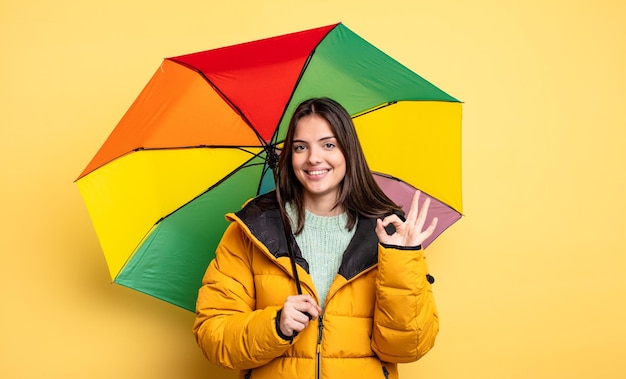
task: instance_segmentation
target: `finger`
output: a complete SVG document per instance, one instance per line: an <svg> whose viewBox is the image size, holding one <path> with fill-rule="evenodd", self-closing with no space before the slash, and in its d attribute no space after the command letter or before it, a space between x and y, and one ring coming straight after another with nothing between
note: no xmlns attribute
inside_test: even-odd
<svg viewBox="0 0 626 379"><path fill-rule="evenodd" d="M391 223L396 229L400 226L404 224L404 222L395 214L393 214L386 217L381 221L382 223L383 228L387 227Z"/></svg>
<svg viewBox="0 0 626 379"><path fill-rule="evenodd" d="M285 302L285 304L289 303L293 306L297 306L299 304L303 304L307 303L312 304L316 304L315 299L309 294L303 294L301 295L296 295L288 296Z"/></svg>
<svg viewBox="0 0 626 379"><path fill-rule="evenodd" d="M407 222L410 226L411 225L415 224L419 210L419 200L421 193L421 191L417 190L413 195L410 208L406 218L406 224Z"/></svg>
<svg viewBox="0 0 626 379"><path fill-rule="evenodd" d="M289 311L292 310L297 313L304 314L308 319L317 318L321 312L321 308L316 301L312 296L308 294L303 295L289 296L283 307ZM302 318L298 320L303 321Z"/></svg>
<svg viewBox="0 0 626 379"><path fill-rule="evenodd" d="M284 307L281 316L281 320L284 324L293 329L300 325L303 327L307 325L310 320L308 316L304 313L298 310L293 308Z"/></svg>
<svg viewBox="0 0 626 379"><path fill-rule="evenodd" d="M321 313L321 308L319 304L317 302L310 294L306 294L305 297L305 301L311 305L317 312L316 311L317 314ZM316 317L318 316L313 316Z"/></svg>
<svg viewBox="0 0 626 379"><path fill-rule="evenodd" d="M302 304L302 307L299 307L298 310L305 315L308 319L307 321L319 317L319 316L321 309L316 303L311 303L307 302Z"/></svg>
<svg viewBox="0 0 626 379"><path fill-rule="evenodd" d="M296 333L304 329L305 325L298 321L293 318L290 313L290 310L284 307L281 313L280 324L280 328L282 332L285 336L292 336Z"/></svg>
<svg viewBox="0 0 626 379"><path fill-rule="evenodd" d="M298 322L291 319L286 320L280 324L280 328L282 332L285 336L293 336L303 330L306 326Z"/></svg>
<svg viewBox="0 0 626 379"><path fill-rule="evenodd" d="M315 306L311 306L309 310L304 311L304 313L308 318L310 320L318 318L321 312L317 309L319 308Z"/></svg>
<svg viewBox="0 0 626 379"><path fill-rule="evenodd" d="M426 221L427 216L429 211L430 203L431 201L429 197L427 197L422 206L420 210L416 221L416 225L418 228L420 232L421 232Z"/></svg>
<svg viewBox="0 0 626 379"><path fill-rule="evenodd" d="M300 311L296 311L291 314L290 315L292 320L296 322L305 326L308 324L311 319L310 317L309 319L309 313Z"/></svg>
<svg viewBox="0 0 626 379"><path fill-rule="evenodd" d="M304 302L307 302L313 304L317 304L314 298L309 294L302 294L304 295L300 295L300 300Z"/></svg>
<svg viewBox="0 0 626 379"><path fill-rule="evenodd" d="M379 241L383 241L387 239L389 235L386 230L382 220L377 218L377 222L375 230L376 234L378 237Z"/></svg>
<svg viewBox="0 0 626 379"><path fill-rule="evenodd" d="M438 223L438 217L434 217L431 223L427 229L428 236L432 235L434 232Z"/></svg>
<svg viewBox="0 0 626 379"><path fill-rule="evenodd" d="M318 313L316 311L306 310L296 310L293 315L293 319L296 320L301 323L307 323L313 319L318 317Z"/></svg>

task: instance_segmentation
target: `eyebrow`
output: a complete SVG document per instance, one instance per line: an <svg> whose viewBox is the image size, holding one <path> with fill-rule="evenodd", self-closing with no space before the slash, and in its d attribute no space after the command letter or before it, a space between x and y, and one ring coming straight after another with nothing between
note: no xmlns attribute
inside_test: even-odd
<svg viewBox="0 0 626 379"><path fill-rule="evenodd" d="M326 136L328 137L323 137L318 140L317 142L319 142L331 139L336 139L336 137L334 136ZM297 139L293 139L292 142L293 143L309 143L306 141Z"/></svg>

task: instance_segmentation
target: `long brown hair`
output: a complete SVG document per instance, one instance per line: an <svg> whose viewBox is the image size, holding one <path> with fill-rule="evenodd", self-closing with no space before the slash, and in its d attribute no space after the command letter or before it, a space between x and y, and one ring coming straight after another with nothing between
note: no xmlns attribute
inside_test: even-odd
<svg viewBox="0 0 626 379"><path fill-rule="evenodd" d="M312 115L316 115L326 120L330 126L346 161L346 174L340 185L339 195L336 206L342 205L348 215L347 229L351 229L356 225L357 216L363 216L369 218L379 218L394 212L402 212L400 207L387 197L377 184L373 177L365 158L352 120L348 112L337 102L328 98L313 98L303 102L296 108L290 122L278 164L278 185L282 200L293 204L297 210L298 218L295 235L303 230L305 217L303 188L296 176L292 165L293 145L293 140L297 123L303 118Z"/></svg>

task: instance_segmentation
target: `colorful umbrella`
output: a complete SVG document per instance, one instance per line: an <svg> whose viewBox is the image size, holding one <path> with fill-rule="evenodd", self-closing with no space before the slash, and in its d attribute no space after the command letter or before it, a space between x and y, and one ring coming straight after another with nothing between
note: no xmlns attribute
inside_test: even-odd
<svg viewBox="0 0 626 379"><path fill-rule="evenodd" d="M165 59L152 78L77 180L77 184L87 206L114 282L135 289L193 311L202 276L227 225L224 214L238 209L248 199L271 190L274 184L267 157L284 139L290 115L300 102L311 97L329 96L341 103L353 117L371 169L384 174L376 177L384 190L401 205L416 187L436 200L431 215L440 217L439 226L431 240L461 217L461 103L374 47L340 23L314 29L197 53Z"/></svg>

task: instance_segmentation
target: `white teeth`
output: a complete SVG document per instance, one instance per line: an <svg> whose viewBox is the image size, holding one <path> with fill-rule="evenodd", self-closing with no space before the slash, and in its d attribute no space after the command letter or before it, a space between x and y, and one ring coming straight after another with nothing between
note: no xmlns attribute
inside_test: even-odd
<svg viewBox="0 0 626 379"><path fill-rule="evenodd" d="M319 175L321 175L327 172L327 170L318 170L314 171L308 171L308 174L312 176Z"/></svg>

